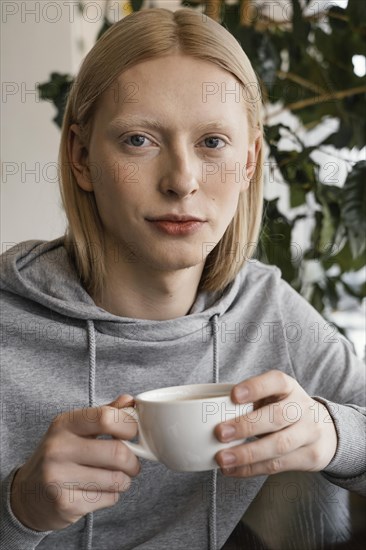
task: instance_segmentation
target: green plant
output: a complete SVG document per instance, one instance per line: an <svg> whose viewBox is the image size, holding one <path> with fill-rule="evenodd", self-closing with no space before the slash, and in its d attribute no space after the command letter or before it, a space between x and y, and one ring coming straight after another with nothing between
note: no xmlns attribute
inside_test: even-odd
<svg viewBox="0 0 366 550"><path fill-rule="evenodd" d="M360 301L366 294L366 285L349 285L346 274L364 268L366 261L366 161L350 162L347 178L343 186L330 184L338 181L320 181L320 166L311 155L316 151L323 151L326 144L338 149L346 147L360 150L365 147L366 127L366 79L355 74L352 59L354 55L366 55L366 13L361 0L349 0L345 10L331 4L322 12L305 15L300 0L290 0L293 15L290 20L277 22L259 11L253 0L239 0L237 5L225 5L224 0L183 0L182 5L192 7L202 6L204 12L224 25L240 43L250 59L259 78L264 105L282 102L281 111L291 112L306 130L312 130L329 118L338 120L338 129L316 146L306 146L296 133L283 123L270 124L270 117L265 122L265 138L268 148L269 163L279 176L282 184L289 188L290 210L287 215L279 210L277 198L265 202L263 228L256 256L261 260L279 266L285 279L306 297L317 310L324 314L326 306L336 308L342 293L347 293ZM39 86L40 98L52 100L58 112L54 120L60 127L67 93L72 80L72 76L52 73L50 81ZM308 246L295 258L293 234L297 223L305 217L312 228ZM316 261L321 277L307 285L304 274L304 263L310 260ZM283 136L290 138L294 145L292 150L282 150L278 145ZM129 0L134 11L141 9L144 0ZM98 37L111 25L106 14ZM334 168L339 156L333 156ZM303 4L308 5L310 0L304 0Z"/></svg>

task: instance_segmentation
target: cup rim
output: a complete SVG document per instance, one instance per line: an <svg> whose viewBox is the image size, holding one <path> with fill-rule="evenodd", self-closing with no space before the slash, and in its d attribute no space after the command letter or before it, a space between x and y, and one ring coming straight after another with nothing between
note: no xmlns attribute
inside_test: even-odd
<svg viewBox="0 0 366 550"><path fill-rule="evenodd" d="M231 383L212 383L190 384L164 387L146 391L138 394L134 399L137 404L138 402L145 403L154 403L158 405L171 404L180 404L188 402L204 402L211 399L220 400L230 398L231 389L237 384ZM184 398L184 389L189 391L191 388L196 389L198 394L204 387L209 391L214 391L215 389L227 392L225 395L219 395L215 397L211 396L203 397L199 399L192 397ZM169 399L159 400L159 397L149 399L148 395L160 392L163 393L176 390L177 392L176 396ZM175 399L178 394L179 400Z"/></svg>

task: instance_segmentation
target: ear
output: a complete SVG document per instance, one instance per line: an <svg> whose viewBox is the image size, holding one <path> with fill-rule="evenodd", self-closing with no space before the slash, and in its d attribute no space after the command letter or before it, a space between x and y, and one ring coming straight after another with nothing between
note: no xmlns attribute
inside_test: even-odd
<svg viewBox="0 0 366 550"><path fill-rule="evenodd" d="M72 124L69 129L68 140L68 156L72 171L80 188L88 192L93 192L92 180L88 163L88 152L86 146L82 143L80 128L78 124Z"/></svg>
<svg viewBox="0 0 366 550"><path fill-rule="evenodd" d="M252 178L256 169L257 165L258 156L262 146L262 136L260 130L256 128L254 132L254 136L253 140L251 144L248 148L247 158L245 166L245 174L243 178L242 187L242 191L247 190L250 184Z"/></svg>

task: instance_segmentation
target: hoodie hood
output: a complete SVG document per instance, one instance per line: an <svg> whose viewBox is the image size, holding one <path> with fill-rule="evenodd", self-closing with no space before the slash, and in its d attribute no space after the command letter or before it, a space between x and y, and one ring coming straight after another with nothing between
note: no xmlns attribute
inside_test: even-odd
<svg viewBox="0 0 366 550"><path fill-rule="evenodd" d="M229 309L235 299L239 289L242 270L233 282L222 292L214 292L199 291L189 313L185 316L170 320L153 320L135 319L114 315L97 306L91 297L82 286L80 280L64 246L64 237L50 241L31 240L23 242L11 248L1 256L1 266L0 289L13 293L40 304L62 315L81 320L91 320L97 323L103 333L108 325L108 332L113 333L113 325L123 323L127 329L129 325L139 325L139 335L148 340L166 339L167 329L171 329L172 340L203 328L201 323L208 322L213 315L221 315ZM128 338L128 330L124 336Z"/></svg>

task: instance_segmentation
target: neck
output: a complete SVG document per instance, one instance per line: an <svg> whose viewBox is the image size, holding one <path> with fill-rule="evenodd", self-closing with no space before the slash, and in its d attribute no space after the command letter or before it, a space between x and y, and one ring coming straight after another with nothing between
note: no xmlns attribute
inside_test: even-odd
<svg viewBox="0 0 366 550"><path fill-rule="evenodd" d="M92 296L96 305L115 315L125 317L150 320L168 320L187 315L195 300L199 283L203 269L203 264L174 271L162 271L138 262L116 262L106 254L106 271L108 275L107 283L99 295Z"/></svg>

